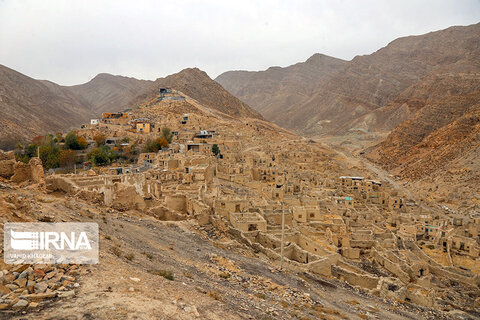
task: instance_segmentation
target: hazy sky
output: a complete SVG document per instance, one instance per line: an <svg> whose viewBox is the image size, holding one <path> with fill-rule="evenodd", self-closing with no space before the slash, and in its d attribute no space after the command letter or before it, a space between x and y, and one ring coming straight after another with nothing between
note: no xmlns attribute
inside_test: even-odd
<svg viewBox="0 0 480 320"><path fill-rule="evenodd" d="M372 53L398 37L425 33L456 25L467 25L480 22L480 0L314 0L308 1L252 0L169 0L97 1L37 0L0 0L0 63L37 79L46 79L65 85L79 84L88 81L98 73L105 72L145 79L153 79L177 72L184 68L196 66L205 71L213 78L227 70L262 70L274 65L285 66L304 60L316 52L350 60L356 55Z"/></svg>

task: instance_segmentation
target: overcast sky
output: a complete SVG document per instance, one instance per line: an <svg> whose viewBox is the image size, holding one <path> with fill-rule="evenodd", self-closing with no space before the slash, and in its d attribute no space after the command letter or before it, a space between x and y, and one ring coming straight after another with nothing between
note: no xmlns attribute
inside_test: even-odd
<svg viewBox="0 0 480 320"><path fill-rule="evenodd" d="M355 56L374 52L398 37L425 33L456 25L467 25L480 22L480 0L314 0L308 1L252 0L168 0L97 1L35 0L0 0L0 63L34 78L50 80L65 85L85 83L99 73L105 72L145 79L154 79L194 66L206 71L212 78L227 70L262 70L274 65L287 66L306 59L317 52L349 60Z"/></svg>

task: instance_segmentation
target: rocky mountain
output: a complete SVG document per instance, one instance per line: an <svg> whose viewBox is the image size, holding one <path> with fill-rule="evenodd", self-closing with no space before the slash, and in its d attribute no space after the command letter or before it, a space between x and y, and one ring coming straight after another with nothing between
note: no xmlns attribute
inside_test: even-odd
<svg viewBox="0 0 480 320"><path fill-rule="evenodd" d="M432 76L423 80L417 90L413 90L404 104L411 104L421 100L420 108L410 119L401 123L388 135L387 139L369 151L367 157L404 178L417 179L433 173L444 172L453 166L454 162L462 168L471 167L471 159L478 159L480 146L480 69L463 74L445 74ZM466 160L458 163L458 160L462 158Z"/></svg>
<svg viewBox="0 0 480 320"><path fill-rule="evenodd" d="M13 148L18 141L30 139L36 135L68 130L87 122L92 118L98 118L102 112L121 111L133 106L152 93L156 93L159 87L172 87L186 94L206 106L232 116L262 118L260 114L222 88L219 84L210 79L206 73L197 69L186 69L176 74L153 81L147 81L101 73L90 81L84 84L73 86L62 86L46 80L36 80L8 68L0 65L0 106L3 112L0 116L0 148L8 149Z"/></svg>
<svg viewBox="0 0 480 320"><path fill-rule="evenodd" d="M229 71L222 74L214 79L230 92L263 114L266 118L276 122L286 110L292 109L296 106L304 103L309 100L316 90L320 88L337 72L342 69L347 65L346 61L319 54L315 54L306 61L285 68L277 67L272 67L264 71L255 72L249 71Z"/></svg>
<svg viewBox="0 0 480 320"><path fill-rule="evenodd" d="M129 102L153 82L118 76L103 73L98 75L93 79L85 84L73 86L61 86L50 81L33 79L0 64L0 106L3 111L0 115L0 147L11 148L20 140L33 138L33 136L67 130L72 127L76 127L92 118L98 118L102 112L123 110L127 108Z"/></svg>
<svg viewBox="0 0 480 320"><path fill-rule="evenodd" d="M480 24L462 27L457 26L419 36L411 36L397 39L385 47L370 55L356 57L338 70L333 72L325 82L317 86L307 99L298 100L295 95L286 95L279 105L287 106L273 113L264 113L268 119L280 125L308 135L343 134L353 129L359 129L363 131L389 131L401 122L411 117L426 104L425 98L430 94L421 92L433 77L467 72L478 65L480 58ZM221 75L217 79L220 83L259 110L262 110L263 99L258 99L258 92L248 97L244 96L250 91L245 89L251 78L237 72ZM258 83L256 90L266 94L277 94L271 92L267 81L265 87ZM409 98L416 91L418 99Z"/></svg>
<svg viewBox="0 0 480 320"><path fill-rule="evenodd" d="M84 84L68 87L72 92L86 100L92 108L94 110L98 113L120 110L127 108L130 101L136 97L141 92L150 86L154 81L140 80L133 78L120 76L116 76L106 73L101 73L90 81Z"/></svg>
<svg viewBox="0 0 480 320"><path fill-rule="evenodd" d="M51 82L36 80L15 71L4 66L0 65L0 110L0 148L13 147L18 140L49 132L55 133L60 130L66 130L70 127L86 121L95 114L91 107L84 99L65 88Z"/></svg>
<svg viewBox="0 0 480 320"><path fill-rule="evenodd" d="M137 104L146 99L157 94L159 87L170 87L179 91L196 100L203 105L234 117L248 117L252 118L263 119L262 115L224 89L221 85L214 81L203 71L197 68L187 68L175 74L162 78L157 79L153 84L133 101L132 105Z"/></svg>
<svg viewBox="0 0 480 320"><path fill-rule="evenodd" d="M478 171L478 161L471 161L480 155L480 85L480 24L468 27L454 27L438 33L436 37L444 42L444 52L449 52L442 61L438 61L438 67L405 90L389 104L374 111L378 119L385 119L385 130L398 124L383 142L368 151L367 157L383 166L401 177L416 180L432 175L445 175L450 170L460 170L457 178L462 176L467 180L475 180L478 186L479 176L473 173ZM446 39L458 37L461 41L451 41L448 46ZM395 114L399 115L397 120L392 119ZM473 174L468 177L463 175L468 172ZM452 54L456 49L457 55ZM457 34L463 30L462 35Z"/></svg>

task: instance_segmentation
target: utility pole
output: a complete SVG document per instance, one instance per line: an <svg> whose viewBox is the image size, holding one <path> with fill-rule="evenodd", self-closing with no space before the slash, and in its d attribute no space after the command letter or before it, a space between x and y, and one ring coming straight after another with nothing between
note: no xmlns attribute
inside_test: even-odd
<svg viewBox="0 0 480 320"><path fill-rule="evenodd" d="M284 208L284 204L282 200L282 227L281 244L281 268L283 271L284 255L284 235L285 221Z"/></svg>

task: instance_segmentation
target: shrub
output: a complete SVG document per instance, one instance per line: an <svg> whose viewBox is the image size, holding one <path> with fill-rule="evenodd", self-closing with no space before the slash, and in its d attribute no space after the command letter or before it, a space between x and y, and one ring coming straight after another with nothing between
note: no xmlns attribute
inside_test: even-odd
<svg viewBox="0 0 480 320"><path fill-rule="evenodd" d="M210 291L209 290L208 295L216 300L221 300L221 295L219 291L217 290L215 291Z"/></svg>
<svg viewBox="0 0 480 320"><path fill-rule="evenodd" d="M122 253L120 248L117 246L113 246L111 249L112 253L118 257L120 257Z"/></svg>
<svg viewBox="0 0 480 320"><path fill-rule="evenodd" d="M172 272L167 270L159 270L155 273L158 275L164 277L164 278L172 281L174 280L174 276Z"/></svg>
<svg viewBox="0 0 480 320"><path fill-rule="evenodd" d="M158 147L155 141L149 140L148 139L143 149L144 154L145 153L156 152L158 151Z"/></svg>
<svg viewBox="0 0 480 320"><path fill-rule="evenodd" d="M254 295L259 298L262 299L266 300L264 299L266 299L266 295L263 293L255 293Z"/></svg>
<svg viewBox="0 0 480 320"><path fill-rule="evenodd" d="M64 142L64 140L63 136L61 132L57 132L55 138L55 142L60 143L60 142Z"/></svg>
<svg viewBox="0 0 480 320"><path fill-rule="evenodd" d="M219 278L220 277L224 279L227 279L231 277L231 274L224 272L223 272L219 274Z"/></svg>
<svg viewBox="0 0 480 320"><path fill-rule="evenodd" d="M153 255L149 253L143 252L144 255L150 260L154 259L153 258Z"/></svg>
<svg viewBox="0 0 480 320"><path fill-rule="evenodd" d="M105 135L101 134L98 134L94 135L93 139L95 142L97 146L98 147L99 147L105 144L106 140L106 139Z"/></svg>

